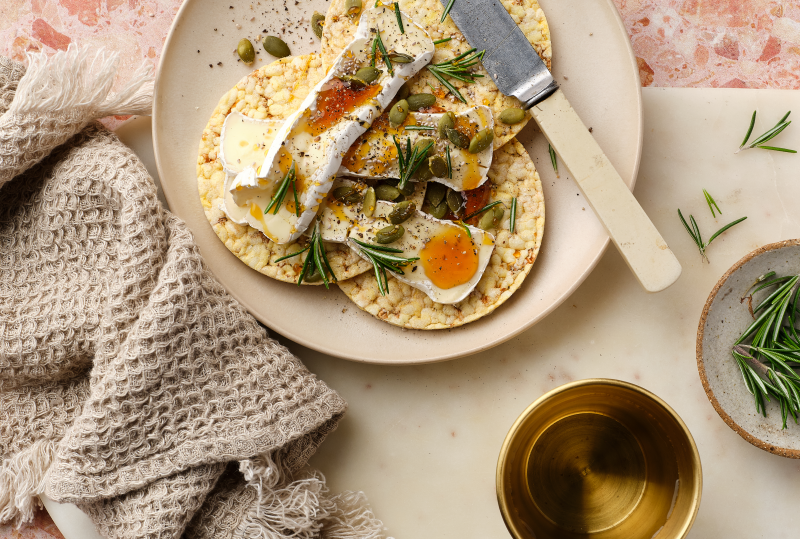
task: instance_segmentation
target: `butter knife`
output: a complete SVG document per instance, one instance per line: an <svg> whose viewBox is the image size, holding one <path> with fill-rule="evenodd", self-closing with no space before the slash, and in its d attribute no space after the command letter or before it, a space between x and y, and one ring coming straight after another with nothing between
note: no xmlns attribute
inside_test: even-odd
<svg viewBox="0 0 800 539"><path fill-rule="evenodd" d="M524 109L529 110L537 124L568 170L626 262L645 290L649 292L658 292L673 284L681 273L681 265L666 243L570 104L542 60L499 0L454 0L449 15L472 47L485 51L482 64L501 92L519 99ZM442 0L443 4L448 5L451 0Z"/></svg>

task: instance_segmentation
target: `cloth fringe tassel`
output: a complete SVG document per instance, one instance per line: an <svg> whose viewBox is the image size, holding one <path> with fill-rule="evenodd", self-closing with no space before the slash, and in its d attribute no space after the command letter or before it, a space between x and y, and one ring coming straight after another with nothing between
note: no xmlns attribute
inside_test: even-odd
<svg viewBox="0 0 800 539"><path fill-rule="evenodd" d="M330 496L324 476L316 470L306 470L295 479L290 472L282 467L279 458L266 454L240 462L240 469L249 485L259 493L256 502L249 510L236 535L237 539L284 539L288 537L300 539L384 539L384 524L373 513L363 492L345 492L336 496Z"/></svg>
<svg viewBox="0 0 800 539"><path fill-rule="evenodd" d="M40 440L35 442L29 447L0 464L0 522L14 521L18 528L24 523L32 521L34 516L34 510L42 505L37 495L44 493L46 481L47 471L55 458L55 452L56 444L49 440Z"/></svg>
<svg viewBox="0 0 800 539"><path fill-rule="evenodd" d="M108 52L103 48L93 53L88 46L79 47L71 44L66 51L60 51L48 58L45 53L28 53L28 67L25 74L19 82L14 99L6 114L51 113L79 110L88 116L87 121L113 115L149 115L152 109L154 85L150 67L145 63L135 72L132 79L118 92L111 94L119 62L119 55L114 52Z"/></svg>

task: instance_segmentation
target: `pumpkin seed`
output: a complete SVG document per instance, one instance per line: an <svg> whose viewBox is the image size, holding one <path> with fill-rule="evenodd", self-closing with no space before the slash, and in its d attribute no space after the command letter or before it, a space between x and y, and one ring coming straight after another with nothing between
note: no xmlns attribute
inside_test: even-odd
<svg viewBox="0 0 800 539"><path fill-rule="evenodd" d="M376 243L381 244L387 244L392 243L400 239L405 234L405 228L398 224L398 225L384 227L377 232L375 238Z"/></svg>
<svg viewBox="0 0 800 539"><path fill-rule="evenodd" d="M388 219L391 224L398 225L411 217L416 210L415 204L411 201L407 200L396 204L392 211L388 214Z"/></svg>
<svg viewBox="0 0 800 539"><path fill-rule="evenodd" d="M378 78L382 72L381 70L371 66L366 66L361 68L355 73L355 77L356 77L368 84L370 84Z"/></svg>
<svg viewBox="0 0 800 539"><path fill-rule="evenodd" d="M442 201L445 197L447 192L447 188L445 185L438 183L432 182L427 184L426 196L426 200L430 202L434 206L438 206Z"/></svg>
<svg viewBox="0 0 800 539"><path fill-rule="evenodd" d="M492 128L485 128L477 133L472 139L469 144L468 151L474 154L478 153L488 148L492 143L494 136L494 132Z"/></svg>
<svg viewBox="0 0 800 539"><path fill-rule="evenodd" d="M337 200L342 201L356 191L353 187L347 186L341 186L333 189L332 196Z"/></svg>
<svg viewBox="0 0 800 539"><path fill-rule="evenodd" d="M263 46L267 53L278 58L283 58L291 55L288 45L281 39L275 36L266 36L263 40Z"/></svg>
<svg viewBox="0 0 800 539"><path fill-rule="evenodd" d="M494 213L491 211L487 211L482 214L478 224L478 227L484 230L487 230L493 227L495 223L494 217Z"/></svg>
<svg viewBox="0 0 800 539"><path fill-rule="evenodd" d="M252 44L247 38L243 38L238 44L237 49L238 54L241 60L246 64L251 64L255 59L255 52L254 48Z"/></svg>
<svg viewBox="0 0 800 539"><path fill-rule="evenodd" d="M388 53L388 56L391 62L394 63L404 64L413 63L414 57L407 54L393 51Z"/></svg>
<svg viewBox="0 0 800 539"><path fill-rule="evenodd" d="M366 190L363 200L362 209L362 213L367 217L372 217L376 206L376 199L377 201L375 190L371 187Z"/></svg>
<svg viewBox="0 0 800 539"><path fill-rule="evenodd" d="M368 83L357 76L351 75L343 75L338 78L344 82L348 83L349 87L354 89L358 89L366 87Z"/></svg>
<svg viewBox="0 0 800 539"><path fill-rule="evenodd" d="M454 129L455 125L455 116L452 111L448 111L442 115L438 123L438 129L439 137L443 139L447 139L447 129Z"/></svg>
<svg viewBox="0 0 800 539"><path fill-rule="evenodd" d="M320 38L322 37L323 29L323 23L325 19L325 15L318 12L315 12L312 16L311 20L311 24L312 30L317 37Z"/></svg>
<svg viewBox="0 0 800 539"><path fill-rule="evenodd" d="M505 214L505 209L500 205L493 207L493 218L495 226L499 226L502 222L503 218Z"/></svg>
<svg viewBox="0 0 800 539"><path fill-rule="evenodd" d="M421 94L417 94L409 95L407 99L409 110L417 111L424 107L428 107L434 105L436 101L436 97L432 94L423 93Z"/></svg>
<svg viewBox="0 0 800 539"><path fill-rule="evenodd" d="M525 111L519 108L510 107L502 111L498 117L501 122L509 125L518 123L522 121L525 117Z"/></svg>
<svg viewBox="0 0 800 539"><path fill-rule="evenodd" d="M404 99L402 99L395 104L390 111L389 116L390 124L394 127L396 127L403 123L408 115L409 111L409 103Z"/></svg>
<svg viewBox="0 0 800 539"><path fill-rule="evenodd" d="M418 151L418 152L422 152L427 147L435 142L432 138L426 137L421 137L414 143L414 149ZM429 154L433 148L432 146L428 150Z"/></svg>
<svg viewBox="0 0 800 539"><path fill-rule="evenodd" d="M414 174L414 178L418 181L422 181L426 182L432 178L433 178L433 174L430 169L427 160L423 160L418 168Z"/></svg>
<svg viewBox="0 0 800 539"><path fill-rule="evenodd" d="M417 184L413 182L407 181L403 188L398 188L401 194L401 195L410 196L414 193L416 185ZM417 172L419 174L419 168Z"/></svg>
<svg viewBox="0 0 800 539"><path fill-rule="evenodd" d="M390 185L385 184L381 184L376 186L374 190L377 200L381 200L392 201L396 200L401 194L397 188Z"/></svg>
<svg viewBox="0 0 800 539"><path fill-rule="evenodd" d="M445 130L448 140L454 145L459 148L463 149L467 149L470 145L470 141L468 137L459 131L455 129L450 128L446 128Z"/></svg>
<svg viewBox="0 0 800 539"><path fill-rule="evenodd" d="M448 206L446 200L443 199L438 205L434 207L430 214L432 216L438 219L443 219L446 214L448 210Z"/></svg>
<svg viewBox="0 0 800 539"><path fill-rule="evenodd" d="M407 99L410 93L410 88L408 84L409 83L404 83L400 88L396 95L397 100L402 100Z"/></svg>
<svg viewBox="0 0 800 539"><path fill-rule="evenodd" d="M347 0L345 6L347 14L352 17L357 15L361 12L362 6L362 0Z"/></svg>
<svg viewBox="0 0 800 539"><path fill-rule="evenodd" d="M438 155L434 155L428 159L428 166L434 177L443 178L447 176L447 164L444 158Z"/></svg>
<svg viewBox="0 0 800 539"><path fill-rule="evenodd" d="M361 201L361 196L357 189L347 186L340 186L333 190L332 194L335 199L340 201L346 204L355 204Z"/></svg>
<svg viewBox="0 0 800 539"><path fill-rule="evenodd" d="M463 199L462 195L458 192L448 189L446 197L447 204L450 209L455 215L463 204Z"/></svg>

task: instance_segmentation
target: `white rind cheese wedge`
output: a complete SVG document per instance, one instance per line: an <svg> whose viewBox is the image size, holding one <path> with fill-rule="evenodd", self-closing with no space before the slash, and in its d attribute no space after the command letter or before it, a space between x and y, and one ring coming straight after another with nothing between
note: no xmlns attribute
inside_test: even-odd
<svg viewBox="0 0 800 539"><path fill-rule="evenodd" d="M429 151L428 156L446 157L446 147L450 150L452 178L432 176L429 180L441 183L456 191L465 191L477 188L485 182L492 162L493 150L492 145L477 154L472 154L439 137L438 130L417 130L404 128L411 126L437 127L443 113L410 113L402 125L395 127L383 122L377 122L353 144L345 156L339 174L367 178L399 178L399 166L394 138L396 136L401 148L405 150L408 139L412 145L421 138L432 138L436 145ZM473 133L487 128L494 129L492 110L485 106L476 106L456 115L456 127L464 132Z"/></svg>
<svg viewBox="0 0 800 539"><path fill-rule="evenodd" d="M354 39L341 53L325 78L310 92L297 111L286 120L277 133L254 182L249 177L235 178L229 189L237 205L249 207L247 222L280 245L292 241L303 233L313 221L332 184L345 153L353 143L384 110L404 82L415 74L431 60L434 50L433 42L425 30L416 24L407 15L402 14L404 33L400 32L394 9L383 6L363 11ZM383 71L372 84L360 88L339 78L370 64L371 46L378 32L387 52L403 53L413 59L408 63L394 63L391 75L381 58L375 66ZM276 213L262 213L293 164L296 168L296 179ZM292 199L296 191L299 202L299 210Z"/></svg>
<svg viewBox="0 0 800 539"><path fill-rule="evenodd" d="M493 152L491 147L477 154L473 154L435 136L435 132L404 130L404 125L437 126L442 114L416 113L412 111L403 125L396 128L376 124L359 137L346 154L337 175L379 179L400 177L397 153L391 135L398 134L403 146L409 136L412 145L421 137L432 136L436 141L435 154L441 156L446 155L445 146L450 147L452 178L431 177L429 181L440 182L456 191L464 191L478 187L486 181L488 169L491 165ZM242 172L248 167L255 168L268 151L283 121L270 119L263 120L251 119L234 110L226 119L221 132L220 155L226 175L223 209L230 219L239 224L248 224L247 217L253 193L260 194L259 183L253 174L244 175L236 185L240 190L253 189L242 197L244 206L239 206L234 198L239 192L230 192L235 175ZM455 117L458 125L463 124L472 131L493 127L493 119L489 107L479 106L470 109ZM269 198L261 196L262 208L265 201L268 206Z"/></svg>
<svg viewBox="0 0 800 539"><path fill-rule="evenodd" d="M417 211L400 225L406 230L402 238L386 246L403 250L397 256L420 259L405 266L403 274L389 273L397 279L423 291L431 300L444 304L454 304L464 299L474 288L480 280L491 258L494 247L494 236L478 228L437 219L422 212ZM347 244L356 254L368 260L352 238L375 245L375 235L381 229L391 225L387 217L396 205L385 201L378 201L371 217L364 215L361 205L348 205L329 197L320 214L320 234L324 241ZM348 185L358 188L355 184L340 180L335 185Z"/></svg>
<svg viewBox="0 0 800 539"><path fill-rule="evenodd" d="M237 111L232 111L226 118L223 124L220 137L220 152L219 156L226 173L235 175L250 167L255 170L263 161L283 122L279 120L262 120L254 119L244 115Z"/></svg>

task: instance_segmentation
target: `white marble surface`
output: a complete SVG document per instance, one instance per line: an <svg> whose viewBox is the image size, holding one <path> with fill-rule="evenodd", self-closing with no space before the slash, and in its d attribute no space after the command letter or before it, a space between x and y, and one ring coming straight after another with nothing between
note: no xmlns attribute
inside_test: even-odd
<svg viewBox="0 0 800 539"><path fill-rule="evenodd" d="M669 290L653 295L645 294L614 249L609 249L593 273L565 303L543 321L516 338L485 353L440 364L408 367L371 366L332 358L284 341L307 365L349 402L349 410L337 431L331 435L311 462L325 473L333 490L364 490L395 538L465 538L508 537L495 499L494 478L497 455L508 428L528 404L547 391L569 381L592 377L616 378L636 383L662 397L682 416L696 440L703 464L704 488L700 511L689 538L796 538L800 517L795 509L800 492L800 461L779 458L750 446L723 423L705 397L696 369L695 342L698 320L709 291L728 267L748 252L767 243L800 236L800 156L753 150L734 156L754 109L760 110L754 133L762 133L790 109L800 110L800 95L797 91L697 89L644 89L645 131L642 165L634 193L683 265L683 275ZM720 237L706 250L711 262L705 265L677 218L677 209L694 214L705 237L727 222L746 214L749 219ZM144 119L122 131L148 165L149 149ZM545 186L571 179L554 177L547 155L534 156ZM791 125L775 142L800 149L800 128ZM714 196L724 214L714 221L701 194L704 187ZM70 522L55 520L67 539L86 537L70 530Z"/></svg>

